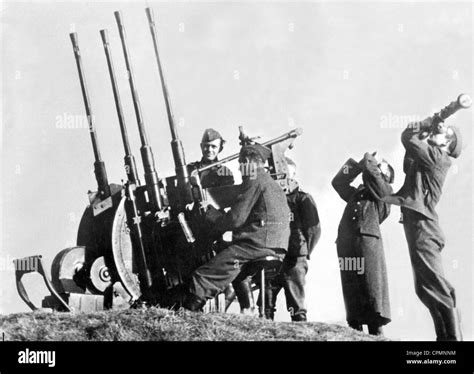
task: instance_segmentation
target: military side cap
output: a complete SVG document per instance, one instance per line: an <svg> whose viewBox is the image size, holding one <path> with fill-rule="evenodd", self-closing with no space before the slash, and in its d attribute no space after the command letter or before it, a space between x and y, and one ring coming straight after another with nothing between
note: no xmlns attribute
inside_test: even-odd
<svg viewBox="0 0 474 374"><path fill-rule="evenodd" d="M456 143L455 144L450 146L450 156L454 158L458 158L461 153L462 145L462 140L461 133L458 127L454 126L450 126L451 130L452 129L455 136L455 139L452 141Z"/></svg>
<svg viewBox="0 0 474 374"><path fill-rule="evenodd" d="M261 157L263 161L265 161L270 157L271 153L271 149L259 144L254 144L250 145L246 145L241 148L240 153L240 157L244 157L250 154L254 154L256 153Z"/></svg>
<svg viewBox="0 0 474 374"><path fill-rule="evenodd" d="M209 128L205 130L202 137L201 143L205 143L213 141L217 139L221 139L222 142L224 142L224 140L219 132L211 128Z"/></svg>

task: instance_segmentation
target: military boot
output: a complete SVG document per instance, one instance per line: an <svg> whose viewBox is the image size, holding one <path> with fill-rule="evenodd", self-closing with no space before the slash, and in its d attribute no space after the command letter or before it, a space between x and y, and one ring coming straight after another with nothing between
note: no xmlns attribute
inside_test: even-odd
<svg viewBox="0 0 474 374"><path fill-rule="evenodd" d="M236 294L232 284L230 284L224 289L225 301L225 308L226 312L227 310L230 306L236 297Z"/></svg>
<svg viewBox="0 0 474 374"><path fill-rule="evenodd" d="M206 300L204 300L191 293L188 293L185 298L184 300L183 307L184 308L193 312L202 311L203 308L206 302Z"/></svg>
<svg viewBox="0 0 474 374"><path fill-rule="evenodd" d="M445 309L441 311L441 316L442 314L446 333L445 340L450 341L462 341L462 335L460 323L460 317L459 312L457 308L453 308L449 309Z"/></svg>
<svg viewBox="0 0 474 374"><path fill-rule="evenodd" d="M307 318L306 313L298 313L291 316L292 322L306 322L307 320Z"/></svg>
<svg viewBox="0 0 474 374"><path fill-rule="evenodd" d="M246 279L241 282L234 284L234 290L238 300L240 308L242 314L250 315L254 313L255 307L255 303L251 286L249 279Z"/></svg>
<svg viewBox="0 0 474 374"><path fill-rule="evenodd" d="M430 309L430 313L432 317L434 324L436 335L436 340L438 341L442 341L446 340L446 333L445 324L442 316L439 310L435 309Z"/></svg>
<svg viewBox="0 0 474 374"><path fill-rule="evenodd" d="M355 320L351 320L353 321L348 321L348 326L353 329L359 331L363 332L362 324Z"/></svg>
<svg viewBox="0 0 474 374"><path fill-rule="evenodd" d="M376 323L374 324L370 323L372 324L368 324L368 331L370 335L381 336L383 336L383 327Z"/></svg>

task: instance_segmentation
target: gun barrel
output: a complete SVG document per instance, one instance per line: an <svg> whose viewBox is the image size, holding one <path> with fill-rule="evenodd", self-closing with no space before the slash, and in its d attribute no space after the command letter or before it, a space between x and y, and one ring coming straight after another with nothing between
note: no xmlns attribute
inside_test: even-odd
<svg viewBox="0 0 474 374"><path fill-rule="evenodd" d="M153 11L152 8L146 8L146 12L148 19L154 47L155 55L157 61L158 69L162 86L163 93L166 107L170 129L172 136L173 141L178 138L178 136L170 101L168 88L165 80L162 66L159 54L158 43L156 28Z"/></svg>
<svg viewBox="0 0 474 374"><path fill-rule="evenodd" d="M182 198L186 200L189 195L188 191L189 177L188 171L186 165L185 157L182 143L179 137L171 106L169 93L165 79L162 65L159 52L157 34L153 11L152 8L146 8L146 12L149 23L154 49L156 59L163 93L168 117L168 120L172 138L171 144L176 173L178 184L183 194Z"/></svg>
<svg viewBox="0 0 474 374"><path fill-rule="evenodd" d="M139 273L139 280L145 285L145 289L152 287L153 281L148 260L145 247L143 234L141 228L139 212L138 211L135 199L135 193L133 185L128 184L126 193L128 197L128 209L132 209L130 213L133 218L129 223L130 227L133 228L133 233L132 238L136 247L136 252L138 256L139 267L141 266Z"/></svg>
<svg viewBox="0 0 474 374"><path fill-rule="evenodd" d="M147 135L145 129L137 92L126 40L126 35L121 13L120 11L115 11L114 13L118 27L124 55L132 97L142 145L140 150L144 169L145 182L151 203L155 211L161 210L162 206L161 198L159 188L159 181L155 166L153 154L151 147L148 144Z"/></svg>
<svg viewBox="0 0 474 374"><path fill-rule="evenodd" d="M303 128L297 128L286 133L276 138L270 140L262 144L263 146L270 147L273 145L286 140L290 138L295 138L299 136L303 133ZM198 169L198 172L201 172L211 168L231 161L239 157L239 153L237 153L220 160L219 161L202 167Z"/></svg>
<svg viewBox="0 0 474 374"><path fill-rule="evenodd" d="M124 159L128 181L135 184L139 184L138 174L137 172L135 160L130 147L128 135L124 117L116 77L112 58L112 54L109 42L107 29L104 29L100 31L106 58L111 81L115 104L118 117L125 153Z"/></svg>
<svg viewBox="0 0 474 374"><path fill-rule="evenodd" d="M111 195L110 188L108 181L105 165L101 157L94 121L94 117L92 113L85 77L79 45L77 33L74 32L69 34L72 43L78 71L82 94L84 102L89 128L94 155L95 160L94 165L94 171L98 187L98 191L101 198L106 198Z"/></svg>

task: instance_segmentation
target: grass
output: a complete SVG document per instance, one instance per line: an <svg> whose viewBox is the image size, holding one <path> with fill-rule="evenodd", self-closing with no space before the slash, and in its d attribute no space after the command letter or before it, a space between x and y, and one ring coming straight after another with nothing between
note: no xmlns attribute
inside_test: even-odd
<svg viewBox="0 0 474 374"><path fill-rule="evenodd" d="M194 313L183 310L175 311L153 307L147 308L76 314L52 312L39 312L15 314L0 316L0 331L5 332L5 340L24 341L378 341L387 339L371 336L343 326L316 322L295 323L285 322L275 322L247 316L227 313Z"/></svg>

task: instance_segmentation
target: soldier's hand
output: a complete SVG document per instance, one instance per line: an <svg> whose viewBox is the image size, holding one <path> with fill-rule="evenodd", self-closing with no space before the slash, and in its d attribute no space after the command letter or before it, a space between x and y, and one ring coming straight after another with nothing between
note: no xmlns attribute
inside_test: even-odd
<svg viewBox="0 0 474 374"><path fill-rule="evenodd" d="M380 156L379 156L377 151L374 151L372 154L373 157L377 163L378 164L380 164L381 161Z"/></svg>
<svg viewBox="0 0 474 374"><path fill-rule="evenodd" d="M206 211L205 216L206 221L213 223L217 221L222 215L222 214L220 211L210 204L209 204Z"/></svg>
<svg viewBox="0 0 474 374"><path fill-rule="evenodd" d="M201 211L207 212L211 207L214 208L211 203L206 200L204 200L200 202L200 208L203 210Z"/></svg>

